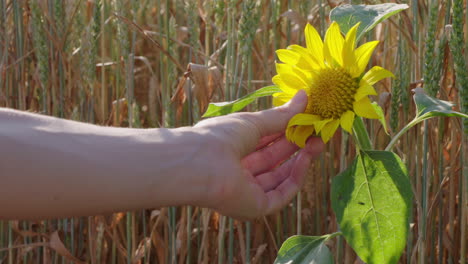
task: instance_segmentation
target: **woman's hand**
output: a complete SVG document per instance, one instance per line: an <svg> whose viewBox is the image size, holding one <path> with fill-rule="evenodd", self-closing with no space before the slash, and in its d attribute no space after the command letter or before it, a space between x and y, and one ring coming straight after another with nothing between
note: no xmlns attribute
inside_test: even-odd
<svg viewBox="0 0 468 264"><path fill-rule="evenodd" d="M0 187L0 219L38 219L105 214L114 212L147 209L165 206L194 205L213 208L223 214L237 218L252 218L271 213L286 205L302 186L311 160L317 157L324 147L319 138L310 138L305 148L301 149L286 140L283 133L290 118L304 110L308 99L302 91L291 102L284 106L254 113L241 113L204 120L195 126L172 129L135 129L104 127L8 109L0 108L0 147L0 178L2 183Z"/></svg>
<svg viewBox="0 0 468 264"><path fill-rule="evenodd" d="M320 138L309 138L305 148L300 149L285 138L284 132L290 118L296 114L304 111L307 103L307 96L301 90L292 101L283 106L263 111L252 113L239 113L205 120L197 124L194 129L208 130L207 147L206 168L210 191L205 206L212 208L223 214L236 218L244 219L253 218L272 213L287 205L303 185L310 163L322 152L324 145Z"/></svg>

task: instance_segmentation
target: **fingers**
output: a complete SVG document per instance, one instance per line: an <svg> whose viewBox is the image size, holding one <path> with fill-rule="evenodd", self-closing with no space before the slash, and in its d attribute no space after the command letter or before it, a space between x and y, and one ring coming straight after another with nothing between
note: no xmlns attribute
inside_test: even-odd
<svg viewBox="0 0 468 264"><path fill-rule="evenodd" d="M282 136L284 135L284 132L279 132L281 133L277 133L261 138L257 146L256 145L256 150L259 150L267 146L273 142L277 140Z"/></svg>
<svg viewBox="0 0 468 264"><path fill-rule="evenodd" d="M325 145L321 138L319 137L310 137L307 141L305 147L300 151L306 153L312 157L312 159L316 159L323 151L325 147Z"/></svg>
<svg viewBox="0 0 468 264"><path fill-rule="evenodd" d="M275 177L270 177L268 181L265 176L265 182L260 182L257 180L265 174L254 177L250 171L246 169L243 170L244 175L242 183L234 186L236 191L227 199L222 204L220 208L215 208L222 213L238 219L249 219L273 213L288 204L290 200L294 197L304 183L311 161L317 157L323 149L324 145L320 138L312 138L308 140L305 148L301 149L297 156L285 163L276 169L279 173L275 174Z"/></svg>
<svg viewBox="0 0 468 264"><path fill-rule="evenodd" d="M275 212L287 205L292 198L296 195L300 188L307 172L308 166L304 168L303 167L301 172L298 172L303 176L299 178L300 182L297 182L294 177L288 177L280 184L275 188L267 192L261 189L264 187L257 184L252 184L248 187L249 191L257 197L257 204L253 205L256 207L251 216L249 217L257 217L263 215L267 215ZM302 163L310 163L311 160L310 155L304 152L301 152L296 160Z"/></svg>
<svg viewBox="0 0 468 264"><path fill-rule="evenodd" d="M289 177L292 170L296 162L299 155L295 155L297 156L291 158L291 159L284 163L279 167L273 170L259 175L255 178L257 182L262 188L264 192L268 192L274 189L288 177Z"/></svg>
<svg viewBox="0 0 468 264"><path fill-rule="evenodd" d="M308 170L308 166L312 160L311 156L305 153L300 153L298 157L296 163L307 166L302 166L296 167L295 175L288 177L280 184L274 189L267 192L266 194L268 202L265 210L265 214L270 214L275 212L287 205L297 193L301 188L305 180Z"/></svg>
<svg viewBox="0 0 468 264"><path fill-rule="evenodd" d="M265 136L270 135L275 133L284 132L289 121L293 116L304 111L307 105L307 96L304 90L299 90L290 102L282 106L258 112L252 114L256 117L255 121L258 123L257 127L259 130L260 136Z"/></svg>
<svg viewBox="0 0 468 264"><path fill-rule="evenodd" d="M309 164L302 164L303 161L300 159L301 153L305 153L310 156L314 159L320 154L323 148L323 143L320 138L310 138L305 148L300 151L299 154L287 161L277 168L271 171L261 174L256 177L258 184L262 187L265 192L267 192L275 188L288 177L296 177L301 174L297 172L299 168L299 170L303 167L308 168Z"/></svg>
<svg viewBox="0 0 468 264"><path fill-rule="evenodd" d="M323 142L318 138L311 138L307 143L306 147L300 151L296 157L290 161L287 162L277 169L277 173L264 174L257 177L257 181L263 189L267 191L266 195L267 203L265 210L265 214L270 214L280 209L289 203L289 202L296 194L300 189L304 183L308 170L310 164L313 159L317 158L324 148Z"/></svg>
<svg viewBox="0 0 468 264"><path fill-rule="evenodd" d="M299 147L293 143L289 142L285 137L283 137L271 145L257 151L249 155L242 160L242 165L247 169L254 175L257 175L266 171L270 170L282 162L287 159L299 149Z"/></svg>

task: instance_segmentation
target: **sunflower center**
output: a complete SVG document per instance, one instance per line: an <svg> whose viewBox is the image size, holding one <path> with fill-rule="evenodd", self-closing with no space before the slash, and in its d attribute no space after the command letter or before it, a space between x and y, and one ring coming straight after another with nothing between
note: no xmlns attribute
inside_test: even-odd
<svg viewBox="0 0 468 264"><path fill-rule="evenodd" d="M325 119L333 118L334 119L339 119L339 117L347 111L353 109L354 96L359 86L359 82L357 78L352 78L350 74L343 68L338 67L336 68L329 68L321 69L314 77L311 88L308 93L308 105L306 111L308 113L320 116Z"/></svg>

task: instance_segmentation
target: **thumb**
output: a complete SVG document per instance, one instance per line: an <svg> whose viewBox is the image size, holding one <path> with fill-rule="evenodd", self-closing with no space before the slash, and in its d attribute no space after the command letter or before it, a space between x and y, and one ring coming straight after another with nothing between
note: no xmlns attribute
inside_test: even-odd
<svg viewBox="0 0 468 264"><path fill-rule="evenodd" d="M257 117L259 122L258 127L261 137L273 134L275 133L284 132L289 121L296 114L304 112L306 108L308 99L305 90L299 90L293 98L289 102L284 105L270 109L254 113Z"/></svg>

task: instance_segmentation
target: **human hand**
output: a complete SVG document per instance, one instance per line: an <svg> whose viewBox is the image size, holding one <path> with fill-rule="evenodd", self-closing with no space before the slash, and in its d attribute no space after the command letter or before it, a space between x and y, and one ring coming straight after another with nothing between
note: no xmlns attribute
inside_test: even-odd
<svg viewBox="0 0 468 264"><path fill-rule="evenodd" d="M322 151L323 144L319 138L311 138L303 149L296 154L298 147L285 139L284 132L289 119L305 109L307 97L302 91L291 102L284 106L254 113L240 113L205 120L193 127L183 127L175 129L137 129L105 127L17 111L0 109L0 120L6 129L0 129L0 144L7 154L0 161L0 166L4 175L16 175L2 179L0 191L0 219L44 219L102 214L165 206L194 205L213 208L223 214L240 219L248 219L272 213L286 205L302 186L310 161ZM25 194L35 192L35 199L24 199Z"/></svg>
<svg viewBox="0 0 468 264"><path fill-rule="evenodd" d="M206 153L210 156L206 160L209 173L210 194L204 206L212 208L225 215L240 219L248 219L270 214L287 205L303 185L310 163L322 152L324 145L320 138L313 137L308 140L305 147L300 150L295 144L288 141L284 134L288 121L296 114L304 111L307 104L307 97L304 91L299 91L295 97L287 104L280 107L253 113L240 113L204 120L196 125L195 129L207 129L210 138Z"/></svg>

